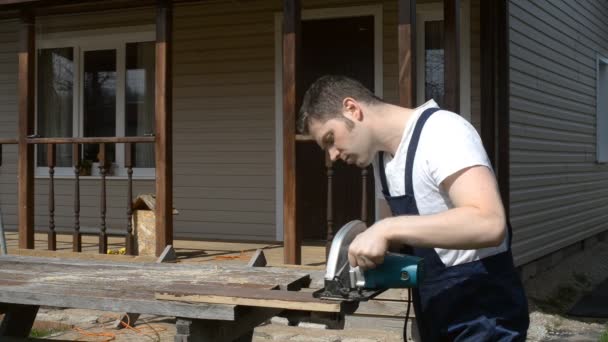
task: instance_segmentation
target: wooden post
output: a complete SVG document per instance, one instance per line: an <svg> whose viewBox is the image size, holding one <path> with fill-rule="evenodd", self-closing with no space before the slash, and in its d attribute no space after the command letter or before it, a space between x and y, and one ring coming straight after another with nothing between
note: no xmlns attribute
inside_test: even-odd
<svg viewBox="0 0 608 342"><path fill-rule="evenodd" d="M81 160L80 162L81 149L80 144L74 143L72 146L72 163L74 170L75 175L74 202L74 219L73 244L72 248L74 252L82 252L82 236L80 232L80 174Z"/></svg>
<svg viewBox="0 0 608 342"><path fill-rule="evenodd" d="M509 101L508 28L506 3L500 0L488 0L480 2L481 38L480 36L481 58L481 134L484 146L495 169L504 207L508 217L510 209L509 179Z"/></svg>
<svg viewBox="0 0 608 342"><path fill-rule="evenodd" d="M404 107L411 108L415 107L416 103L416 34L416 0L399 0L398 5L398 25L399 79L398 88L399 96L399 104Z"/></svg>
<svg viewBox="0 0 608 342"><path fill-rule="evenodd" d="M444 97L445 101L444 108L460 114L460 0L444 0L444 59L445 67L444 72L445 95Z"/></svg>
<svg viewBox="0 0 608 342"><path fill-rule="evenodd" d="M54 251L56 250L56 242L55 219L55 205L54 182L54 175L56 163L56 144L47 144L47 160L49 176L49 221L48 244L48 249Z"/></svg>
<svg viewBox="0 0 608 342"><path fill-rule="evenodd" d="M481 135L484 146L490 160L495 169L497 165L496 154L496 92L496 67L497 49L496 38L497 34L496 5L494 0L489 0L480 2L480 62L481 118L480 122L481 128Z"/></svg>
<svg viewBox="0 0 608 342"><path fill-rule="evenodd" d="M100 207L100 215L101 223L100 221L99 244L99 254L106 254L107 252L108 239L106 231L107 227L106 226L106 202L106 174L108 165L106 149L106 144L102 142L99 146L99 166L101 177Z"/></svg>
<svg viewBox="0 0 608 342"><path fill-rule="evenodd" d="M156 21L156 96L155 109L156 128L155 151L156 173L156 205L155 209L156 221L156 256L160 255L167 245L173 244L173 219L172 215L173 201L172 116L172 34L173 6L171 0L157 0Z"/></svg>
<svg viewBox="0 0 608 342"><path fill-rule="evenodd" d="M133 173L132 147L136 146L126 142L125 147L125 166L127 169L128 178L127 189L127 228L125 244L126 244L126 255L134 255L136 254L133 249L134 242L133 239L133 229L132 225L133 211L132 177Z"/></svg>
<svg viewBox="0 0 608 342"><path fill-rule="evenodd" d="M498 183L505 211L506 217L509 218L510 214L510 120L509 102L510 94L509 86L510 82L509 69L509 15L508 2L502 1L496 1L497 13L496 17L497 23L497 33L496 37L498 54L496 62L497 70L496 75L497 97L498 151L497 173L498 179Z"/></svg>
<svg viewBox="0 0 608 342"><path fill-rule="evenodd" d="M296 174L295 161L296 157L295 144L295 121L297 110L297 72L299 61L299 53L301 34L301 9L299 0L284 0L283 38L283 175L284 179L283 202L284 214L283 218L284 232L284 263L289 264L301 264L301 245L300 234L296 226L296 184L295 180Z"/></svg>
<svg viewBox="0 0 608 342"><path fill-rule="evenodd" d="M32 11L24 8L21 13L18 61L19 59L18 77L19 117L18 148L18 213L19 247L23 249L34 249L34 211L35 207L34 200L34 146L27 143L27 136L34 134L34 102L35 90L34 86L35 72L35 18Z"/></svg>
<svg viewBox="0 0 608 342"><path fill-rule="evenodd" d="M330 251L334 236L333 225L333 178L334 174L333 163L330 156L328 152L325 152L325 162L327 181L327 198L326 202L327 208L327 212L326 216L327 220L326 233L326 259L328 256Z"/></svg>

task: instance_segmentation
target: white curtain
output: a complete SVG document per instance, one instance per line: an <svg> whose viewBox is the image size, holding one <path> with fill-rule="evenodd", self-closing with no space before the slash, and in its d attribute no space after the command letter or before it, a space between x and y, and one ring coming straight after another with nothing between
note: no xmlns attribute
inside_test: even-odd
<svg viewBox="0 0 608 342"><path fill-rule="evenodd" d="M72 137L73 93L73 82L74 78L73 69L73 48L55 48L53 49L41 49L38 53L38 75L37 126L37 133L44 137ZM56 166L65 167L71 166L72 150L70 144L62 144L56 146ZM46 146L38 145L38 166L47 166L47 153Z"/></svg>

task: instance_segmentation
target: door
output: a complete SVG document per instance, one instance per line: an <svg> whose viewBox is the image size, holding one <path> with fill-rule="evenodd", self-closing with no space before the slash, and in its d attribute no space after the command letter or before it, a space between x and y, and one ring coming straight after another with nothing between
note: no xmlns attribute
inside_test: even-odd
<svg viewBox="0 0 608 342"><path fill-rule="evenodd" d="M309 20L302 21L302 41L301 54L302 86L298 95L300 104L305 91L318 77L328 74L342 74L358 80L373 92L374 88L374 16L370 16ZM327 235L327 174L325 164L325 154L315 142L296 142L296 182L297 224L305 240L325 240ZM339 161L333 164L333 224L334 232L348 221L361 218L361 196L362 192L361 169ZM367 185L368 223L373 222L374 198L373 172L370 165L368 170Z"/></svg>

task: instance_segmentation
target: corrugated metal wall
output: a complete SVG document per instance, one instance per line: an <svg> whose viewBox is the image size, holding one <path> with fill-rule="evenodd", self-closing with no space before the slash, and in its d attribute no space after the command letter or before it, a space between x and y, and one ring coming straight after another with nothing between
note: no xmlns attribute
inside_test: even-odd
<svg viewBox="0 0 608 342"><path fill-rule="evenodd" d="M595 164L596 108L596 53L608 54L608 3L600 0L580 1L543 1L511 0L509 7L510 62L511 214L515 235L514 251L517 264L528 262L602 231L608 229L608 166Z"/></svg>
<svg viewBox="0 0 608 342"><path fill-rule="evenodd" d="M174 203L180 214L175 217L175 236L179 238L208 238L262 240L275 240L275 95L274 74L275 14L282 11L282 1L261 1L240 3L236 7L232 2L194 3L176 6L174 24ZM0 24L0 104L0 137L14 137L17 129L17 21L5 21ZM37 18L37 36L58 32L154 24L154 9L131 10ZM381 1L383 9L383 94L388 102L397 102L397 0ZM4 154L4 164L0 169L0 203L5 213L5 223L10 228L16 228L16 147L7 147ZM108 229L126 229L126 180L113 179L108 182ZM73 180L57 179L56 184L56 229L73 229ZM82 179L82 195L81 222L83 227L99 227L99 180ZM36 179L36 226L44 231L48 225L48 180ZM303 9L334 8L344 6L378 5L378 1L318 0L304 0ZM154 182L150 180L136 180L134 194L154 192ZM472 66L478 62L478 24L472 24ZM472 97L478 97L478 82L473 81ZM474 80L479 71L475 66L472 70ZM474 7L478 13L478 0L474 0ZM478 14L471 17L478 21Z"/></svg>

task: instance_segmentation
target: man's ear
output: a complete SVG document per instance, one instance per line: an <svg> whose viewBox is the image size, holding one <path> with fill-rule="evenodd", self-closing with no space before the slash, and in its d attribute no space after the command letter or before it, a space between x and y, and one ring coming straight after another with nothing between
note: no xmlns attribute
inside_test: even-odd
<svg viewBox="0 0 608 342"><path fill-rule="evenodd" d="M359 103L354 99L349 97L348 97L343 100L343 114L348 118L354 121L361 121L363 118L363 114L362 109Z"/></svg>

